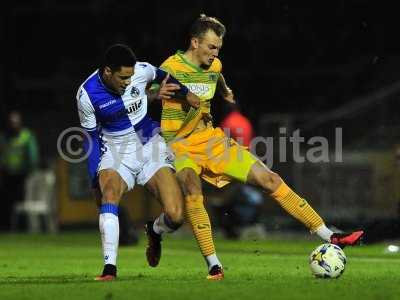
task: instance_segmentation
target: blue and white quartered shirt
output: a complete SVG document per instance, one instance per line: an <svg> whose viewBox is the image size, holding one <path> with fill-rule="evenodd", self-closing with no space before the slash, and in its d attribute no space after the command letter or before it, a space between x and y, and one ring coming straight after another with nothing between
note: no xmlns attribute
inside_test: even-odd
<svg viewBox="0 0 400 300"><path fill-rule="evenodd" d="M119 95L112 91L102 82L101 75L98 70L89 76L80 87L76 95L79 116L81 125L87 132L91 140L85 139L85 150L89 151L89 143L92 143L92 147L91 152L88 157L88 163L89 175L94 185L95 183L97 174L97 168L99 164L101 155L101 135L118 138L125 136L137 140L138 143L145 144L155 135L159 132L159 123L154 121L147 115L148 101L147 102L146 88L149 83L154 81L159 83L167 77L167 73L145 62L136 62L133 76L123 95ZM180 94L185 96L188 92L187 88L179 83L174 77L170 76L168 82L176 83L181 86Z"/></svg>

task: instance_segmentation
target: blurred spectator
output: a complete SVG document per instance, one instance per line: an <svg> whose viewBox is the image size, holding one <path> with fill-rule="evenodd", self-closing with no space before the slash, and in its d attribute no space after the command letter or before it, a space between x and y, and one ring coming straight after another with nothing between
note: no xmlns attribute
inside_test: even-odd
<svg viewBox="0 0 400 300"><path fill-rule="evenodd" d="M5 131L0 134L0 173L2 189L2 194L0 216L0 230L10 230L10 219L13 207L16 203L22 201L24 197L24 186L27 176L38 167L39 159L37 142L35 136L30 129L23 127L22 115L17 111L13 111L8 115L7 125Z"/></svg>
<svg viewBox="0 0 400 300"><path fill-rule="evenodd" d="M230 137L236 140L240 144L247 147L250 145L251 140L253 136L253 128L251 123L248 118L243 115L239 110L236 104L230 104L226 103L225 116L222 121L220 125L225 132L229 133Z"/></svg>
<svg viewBox="0 0 400 300"><path fill-rule="evenodd" d="M208 189L208 198L214 214L215 226L219 227L226 238L231 239L239 239L244 228L253 226L259 223L261 214L262 214L263 196L259 190L253 186L240 184L234 182L225 187L217 193L214 193L211 186L207 182L203 188Z"/></svg>

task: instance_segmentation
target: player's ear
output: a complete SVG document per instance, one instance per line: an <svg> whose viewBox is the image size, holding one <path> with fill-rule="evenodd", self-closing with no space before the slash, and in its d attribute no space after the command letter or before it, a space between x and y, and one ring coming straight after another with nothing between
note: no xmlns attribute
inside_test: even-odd
<svg viewBox="0 0 400 300"><path fill-rule="evenodd" d="M111 76L112 75L112 71L110 67L106 66L105 66L104 70L104 74L107 76Z"/></svg>
<svg viewBox="0 0 400 300"><path fill-rule="evenodd" d="M197 49L199 44L199 42L198 38L194 37L192 37L191 41L191 45L193 49Z"/></svg>

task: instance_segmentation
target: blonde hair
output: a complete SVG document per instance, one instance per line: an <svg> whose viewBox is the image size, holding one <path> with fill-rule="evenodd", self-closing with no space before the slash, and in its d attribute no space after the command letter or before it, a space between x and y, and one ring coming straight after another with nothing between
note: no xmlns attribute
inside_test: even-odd
<svg viewBox="0 0 400 300"><path fill-rule="evenodd" d="M189 33L191 38L195 37L200 38L207 32L211 29L216 35L220 37L224 37L226 30L225 26L215 17L211 17L204 14L200 14L200 17L196 19L192 25Z"/></svg>

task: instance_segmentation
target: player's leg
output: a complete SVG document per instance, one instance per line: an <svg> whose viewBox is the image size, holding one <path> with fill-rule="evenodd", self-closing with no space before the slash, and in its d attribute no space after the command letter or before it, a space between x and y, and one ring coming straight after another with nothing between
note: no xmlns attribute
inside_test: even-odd
<svg viewBox="0 0 400 300"><path fill-rule="evenodd" d="M146 254L147 260L150 266L154 267L158 266L161 255L161 237L163 233L170 233L178 229L182 224L184 220L184 207L182 194L174 174L170 168L165 166L161 168L149 179L145 185L156 197L162 205L163 211L157 219L146 224L146 233L148 237L148 244L146 250Z"/></svg>
<svg viewBox="0 0 400 300"><path fill-rule="evenodd" d="M248 175L248 183L259 186L280 204L287 212L300 221L313 232L316 232L324 223L322 219L303 198L299 196L286 185L278 174L274 173L261 163L257 161L252 166ZM322 231L322 239L328 240L332 233L328 228L325 235Z"/></svg>
<svg viewBox="0 0 400 300"><path fill-rule="evenodd" d="M181 191L172 169L168 167L162 167L157 171L147 183L146 186L156 197L160 202L163 208L164 221L160 221L159 227L156 231L161 234L165 232L172 232L179 228L183 224L184 218L184 205Z"/></svg>
<svg viewBox="0 0 400 300"><path fill-rule="evenodd" d="M312 232L317 234L323 240L334 243L342 247L349 245L354 245L358 243L363 235L363 231L358 231L348 234L340 234L334 233L326 227L323 220L314 209L310 206L308 202L296 193L283 181L279 175L271 171L260 161L256 161L251 167L247 177L247 182L260 187L279 203L282 208L305 225Z"/></svg>
<svg viewBox="0 0 400 300"><path fill-rule="evenodd" d="M101 195L101 201L99 219L99 227L101 235L104 263L104 267L102 275L96 278L96 280L106 281L107 280L113 280L116 276L117 269L116 268L116 264L118 248L119 232L118 209L119 202L123 194L127 189L127 185L118 172L112 169L104 169L99 172L99 184Z"/></svg>
<svg viewBox="0 0 400 300"><path fill-rule="evenodd" d="M218 280L223 279L224 276L222 266L216 254L212 233L212 231L210 219L204 205L204 197L202 192L201 181L198 175L200 172L199 167L188 159L185 162L177 161L177 168L178 170L177 177L185 197L185 215L191 226L192 230L202 254L207 263L209 273L207 278L213 280Z"/></svg>
<svg viewBox="0 0 400 300"><path fill-rule="evenodd" d="M154 221L148 222L145 227L148 240L148 244L146 248L146 254L147 260L150 266L154 267L158 265L161 255L161 235L166 232L172 232L179 228L183 222L184 218L183 211L183 197L175 176L172 170L173 155L167 146L163 138L156 134L143 148L140 152L142 159L141 169L137 176L137 183L144 186L152 192L161 203L164 212Z"/></svg>

